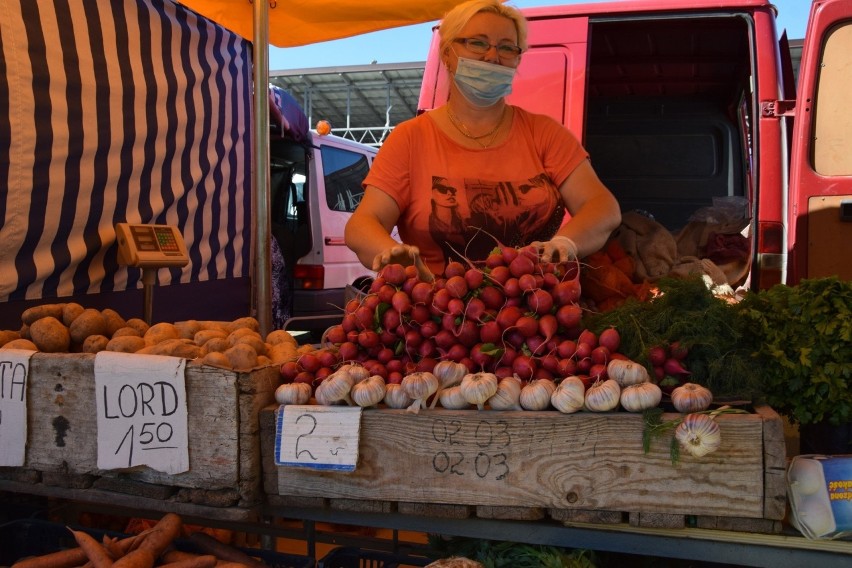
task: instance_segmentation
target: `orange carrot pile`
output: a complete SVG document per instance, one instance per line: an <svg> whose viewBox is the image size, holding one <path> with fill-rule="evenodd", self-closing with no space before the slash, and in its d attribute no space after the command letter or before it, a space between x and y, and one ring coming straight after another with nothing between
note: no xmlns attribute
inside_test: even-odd
<svg viewBox="0 0 852 568"><path fill-rule="evenodd" d="M608 311L620 305L629 297L635 297L642 301L646 300L650 293L651 287L648 282L636 282L635 267L635 260L626 253L616 239L610 239L603 249L586 257L583 261L584 265L580 273L580 279L583 296L594 301L597 310L603 312Z"/></svg>
<svg viewBox="0 0 852 568"><path fill-rule="evenodd" d="M149 529L138 535L118 540L105 535L101 543L87 532L69 529L79 547L43 555L27 558L14 563L11 568L73 568L82 566L88 568L183 568L266 568L265 564L227 545L221 543L211 551L205 550L201 555L173 550L173 542L182 535L183 525L181 517L173 513L167 513Z"/></svg>

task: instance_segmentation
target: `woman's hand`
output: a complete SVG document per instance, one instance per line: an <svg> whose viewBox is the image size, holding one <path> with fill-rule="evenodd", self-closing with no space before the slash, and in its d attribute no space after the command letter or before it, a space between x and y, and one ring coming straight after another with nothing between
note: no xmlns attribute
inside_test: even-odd
<svg viewBox="0 0 852 568"><path fill-rule="evenodd" d="M547 262L566 262L577 258L578 247L570 238L556 234L550 241L536 241L530 244L539 250L539 254L542 261Z"/></svg>
<svg viewBox="0 0 852 568"><path fill-rule="evenodd" d="M400 243L382 251L374 257L372 265L372 270L378 272L385 266L389 264L400 264L404 266L413 265L417 268L419 277L423 281L430 282L434 282L434 276L421 258L418 247Z"/></svg>

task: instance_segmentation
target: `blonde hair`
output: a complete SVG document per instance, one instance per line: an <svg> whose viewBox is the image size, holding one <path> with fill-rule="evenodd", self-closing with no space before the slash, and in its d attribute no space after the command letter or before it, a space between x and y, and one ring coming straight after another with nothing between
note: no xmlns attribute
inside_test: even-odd
<svg viewBox="0 0 852 568"><path fill-rule="evenodd" d="M439 27L440 44L439 49L441 54L445 54L454 40L458 38L462 30L473 16L479 13L492 13L509 19L513 21L518 37L518 45L523 50L527 50L527 23L525 18L517 8L506 4L501 0L470 0L456 6L446 13Z"/></svg>

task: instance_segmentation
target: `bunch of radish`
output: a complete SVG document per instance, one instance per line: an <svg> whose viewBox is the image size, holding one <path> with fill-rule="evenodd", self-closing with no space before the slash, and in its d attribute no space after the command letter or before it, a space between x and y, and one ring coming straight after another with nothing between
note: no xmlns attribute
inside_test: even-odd
<svg viewBox="0 0 852 568"><path fill-rule="evenodd" d="M688 354L688 349L676 341L668 345L660 345L649 348L648 359L653 368L655 379L664 392L669 393L675 388L687 382L691 373L685 366L684 362Z"/></svg>
<svg viewBox="0 0 852 568"><path fill-rule="evenodd" d="M464 364L470 372L491 372L499 377L516 376L526 382L538 379L557 380L567 376L578 376L589 384L599 378L605 378L607 363L613 358L624 357L618 353L620 338L616 329L609 329L598 335L583 327L578 262L554 263L542 262L533 248L505 248L497 249L481 264L449 262L443 274L431 282L421 281L415 268L394 264L384 267L376 276L368 292L361 298L352 300L345 306L342 323L327 330L321 347L306 360L305 355L281 368L284 381L311 382L315 386L328 375L336 363L357 362L389 383L400 383L409 373L432 370L439 361L451 361Z"/></svg>

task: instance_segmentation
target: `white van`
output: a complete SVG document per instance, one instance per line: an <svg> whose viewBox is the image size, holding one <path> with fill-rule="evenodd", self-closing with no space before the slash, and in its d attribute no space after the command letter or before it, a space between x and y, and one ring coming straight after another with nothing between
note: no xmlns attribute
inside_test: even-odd
<svg viewBox="0 0 852 568"><path fill-rule="evenodd" d="M275 136L270 141L271 230L283 257L284 275L272 284L280 286L283 309L277 311L290 317L285 323L286 329L321 331L338 322L342 316L346 286L371 274L345 244L343 236L346 223L363 195L362 183L378 149L333 135L318 135L314 130L303 134ZM296 130L303 117L298 115L286 116L291 130Z"/></svg>

